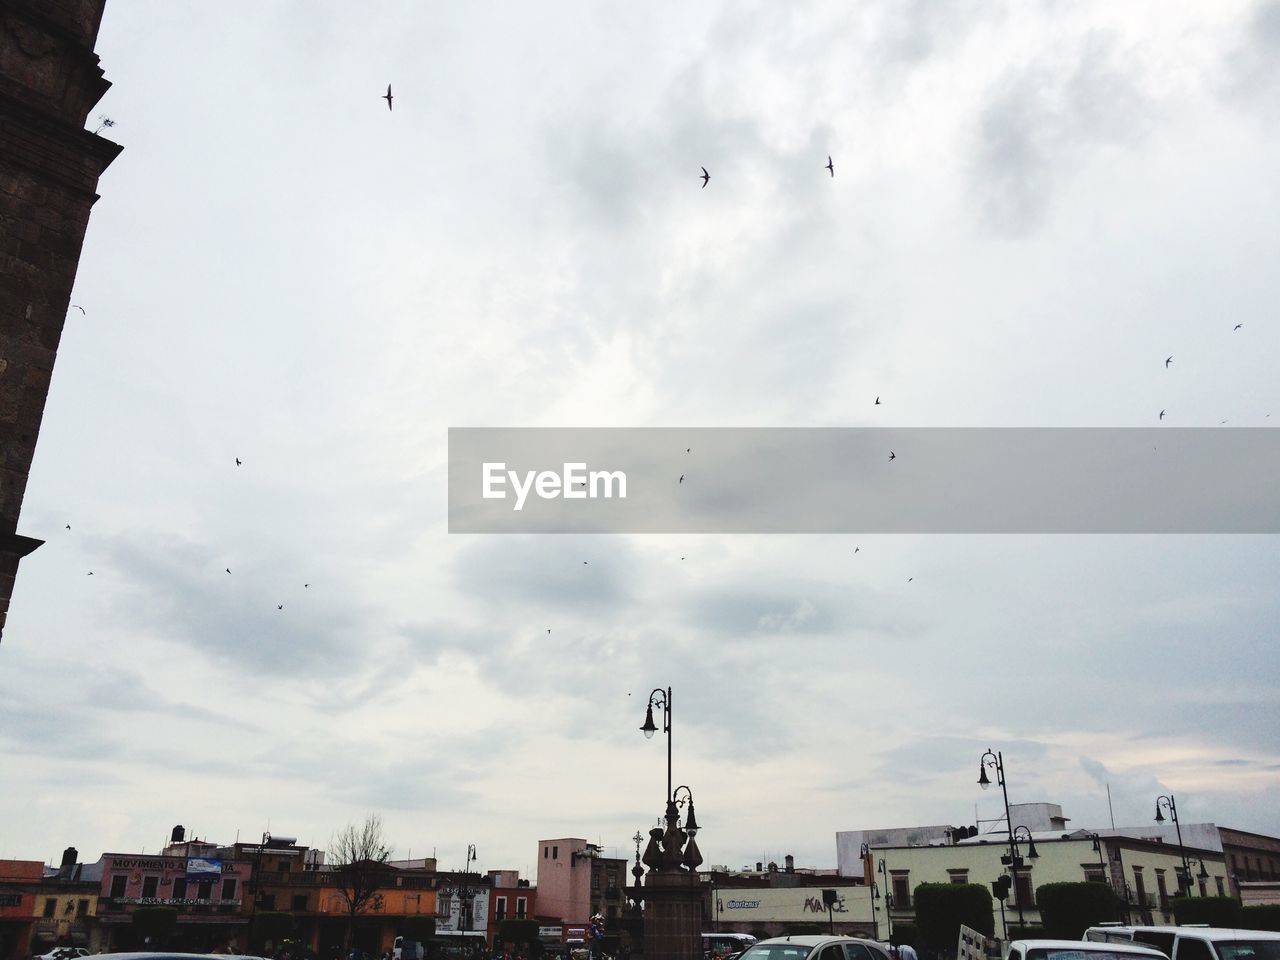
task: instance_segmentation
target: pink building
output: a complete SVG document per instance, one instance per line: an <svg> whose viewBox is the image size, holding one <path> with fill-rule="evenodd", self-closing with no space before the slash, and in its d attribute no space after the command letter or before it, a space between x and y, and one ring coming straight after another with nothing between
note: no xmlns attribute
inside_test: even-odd
<svg viewBox="0 0 1280 960"><path fill-rule="evenodd" d="M131 923L132 913L138 906L163 905L179 909L178 923L168 948L202 953L235 941L241 948L247 947L247 916L241 909L249 901L243 896L252 871L252 861L221 860L211 844L206 856L156 856L104 853L98 919L109 931L111 950L144 949L147 945L138 943Z"/></svg>
<svg viewBox="0 0 1280 960"><path fill-rule="evenodd" d="M625 904L624 893L627 860L602 857L598 846L577 837L539 841L537 880L537 916L547 918L558 918L566 925L584 926L592 914L599 913L610 921L617 921Z"/></svg>

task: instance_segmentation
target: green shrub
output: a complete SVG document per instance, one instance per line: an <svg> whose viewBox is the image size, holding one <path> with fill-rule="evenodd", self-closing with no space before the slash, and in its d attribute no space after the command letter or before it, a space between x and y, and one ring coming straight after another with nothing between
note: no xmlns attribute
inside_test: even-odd
<svg viewBox="0 0 1280 960"><path fill-rule="evenodd" d="M988 888L980 884L924 883L915 888L914 897L917 933L922 944L936 949L955 948L962 924L988 936L994 934L993 899Z"/></svg>
<svg viewBox="0 0 1280 960"><path fill-rule="evenodd" d="M1256 930L1275 931L1280 932L1280 905L1272 904L1244 906L1241 910L1239 926L1245 929Z"/></svg>
<svg viewBox="0 0 1280 960"><path fill-rule="evenodd" d="M1238 927L1241 919L1241 904L1232 897L1176 897L1171 901L1176 922L1180 925L1195 924L1204 924L1217 927Z"/></svg>
<svg viewBox="0 0 1280 960"><path fill-rule="evenodd" d="M1046 884L1036 889L1036 901L1041 913L1042 923L1047 937L1053 939L1080 940L1087 928L1106 921L1116 921L1119 916L1119 901L1110 885L1099 882L1063 882Z"/></svg>
<svg viewBox="0 0 1280 960"><path fill-rule="evenodd" d="M537 940L538 936L539 925L537 921L532 919L505 919L498 925L498 943L527 944Z"/></svg>

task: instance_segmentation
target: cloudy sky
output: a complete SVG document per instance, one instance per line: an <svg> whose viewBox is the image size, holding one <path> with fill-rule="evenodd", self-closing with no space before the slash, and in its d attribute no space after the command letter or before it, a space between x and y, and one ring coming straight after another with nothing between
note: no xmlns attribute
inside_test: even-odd
<svg viewBox="0 0 1280 960"><path fill-rule="evenodd" d="M582 836L622 852L662 812L666 751L638 733L650 689L673 686L675 779L694 788L706 861L735 865L794 854L799 865L834 866L835 831L994 817L999 800L974 785L983 749L1003 749L1012 801L1060 801L1076 826L1107 826L1109 783L1117 824L1149 823L1156 794L1174 791L1183 818L1280 834L1279 544L1273 536L465 536L446 533L447 428L465 426L1157 426L1267 426L1279 420L1280 1L946 2L623 4L240 3L109 0L97 49L113 88L100 105L125 151L102 178L67 323L19 531L49 541L23 564L0 654L0 856L56 860L61 850L154 852L176 822L220 842L273 830L323 847L336 827L380 811L396 851L457 866L474 843L483 868L531 868L539 838Z"/></svg>

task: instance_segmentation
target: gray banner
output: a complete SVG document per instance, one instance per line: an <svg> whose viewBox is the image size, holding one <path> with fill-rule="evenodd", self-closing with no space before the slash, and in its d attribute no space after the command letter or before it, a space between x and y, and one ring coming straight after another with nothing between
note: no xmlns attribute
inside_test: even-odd
<svg viewBox="0 0 1280 960"><path fill-rule="evenodd" d="M1280 429L1221 428L694 428L450 428L449 433L449 531L463 533L1280 533Z"/></svg>

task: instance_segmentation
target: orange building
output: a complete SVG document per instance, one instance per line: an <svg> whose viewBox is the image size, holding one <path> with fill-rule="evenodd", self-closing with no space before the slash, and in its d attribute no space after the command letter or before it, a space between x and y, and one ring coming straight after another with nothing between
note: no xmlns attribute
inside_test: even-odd
<svg viewBox="0 0 1280 960"><path fill-rule="evenodd" d="M35 861L0 860L0 960L26 960L31 942L36 916L36 901L43 875L43 864Z"/></svg>

